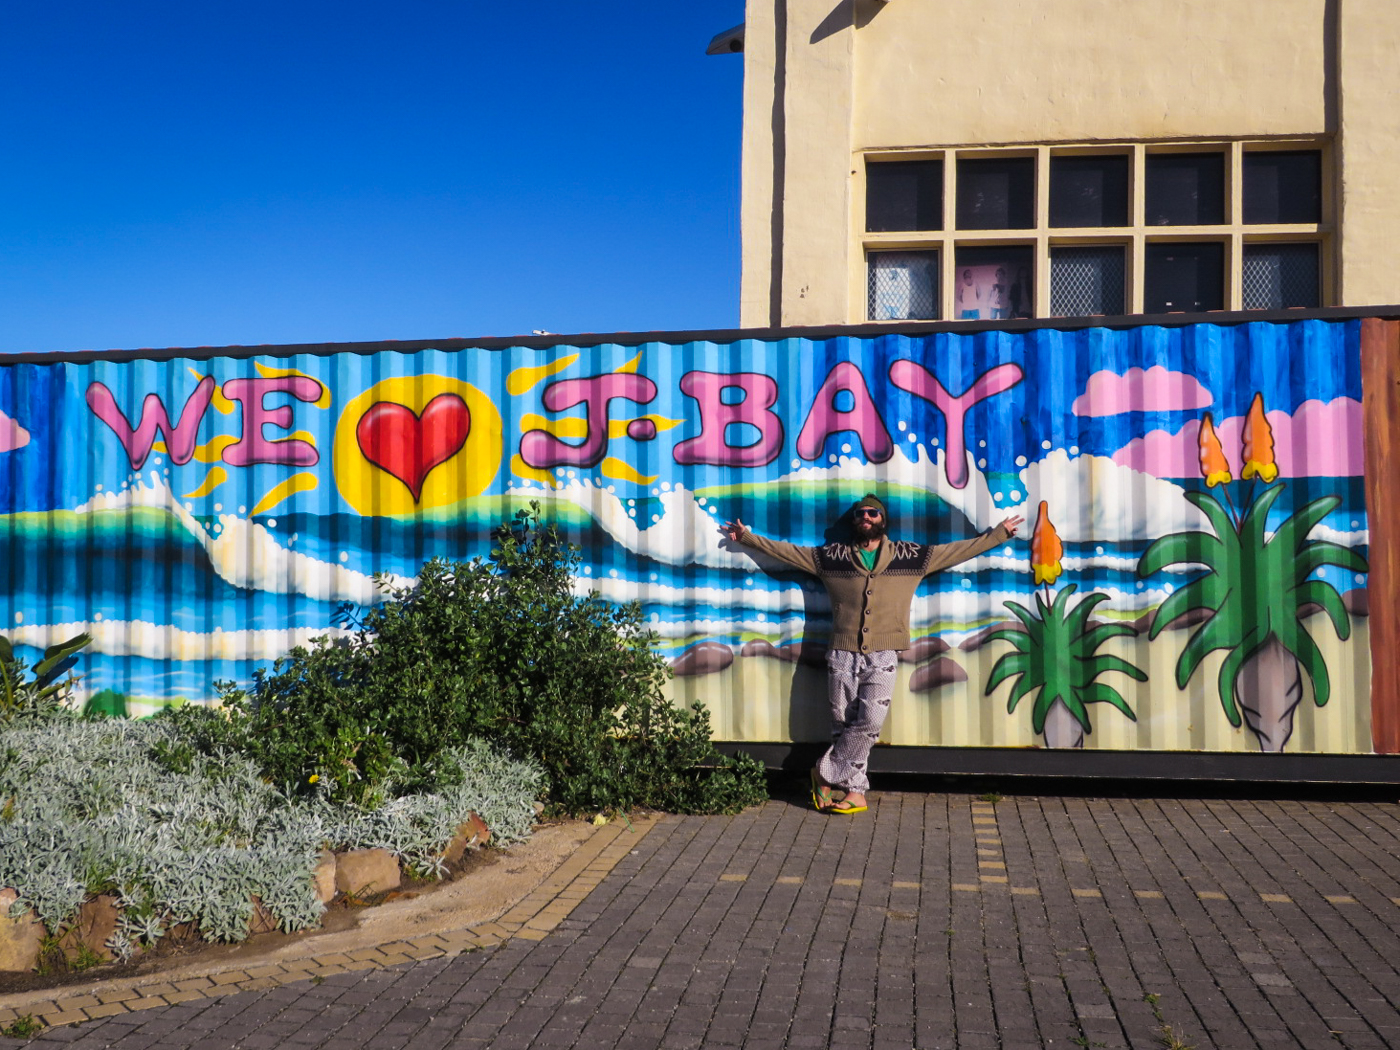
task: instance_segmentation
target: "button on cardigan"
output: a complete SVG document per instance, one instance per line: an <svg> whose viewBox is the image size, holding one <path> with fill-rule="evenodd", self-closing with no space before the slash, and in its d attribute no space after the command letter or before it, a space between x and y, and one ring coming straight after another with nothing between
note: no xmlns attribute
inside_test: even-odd
<svg viewBox="0 0 1400 1050"><path fill-rule="evenodd" d="M972 539L937 545L884 539L873 571L864 568L856 545L835 542L821 547L808 547L766 539L746 529L737 542L793 567L817 576L827 588L832 607L833 635L830 648L865 653L887 650L902 650L910 648L909 611L917 587L924 577L984 552L1009 540L1011 533L1001 524L986 533Z"/></svg>

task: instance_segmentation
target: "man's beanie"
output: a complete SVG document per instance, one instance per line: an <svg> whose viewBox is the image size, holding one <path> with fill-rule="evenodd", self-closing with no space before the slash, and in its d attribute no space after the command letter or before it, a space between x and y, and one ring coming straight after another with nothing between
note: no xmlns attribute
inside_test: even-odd
<svg viewBox="0 0 1400 1050"><path fill-rule="evenodd" d="M888 518L888 513L886 508L882 501L873 493L868 493L855 504L853 509L857 509L861 507L871 507L878 510L884 518Z"/></svg>

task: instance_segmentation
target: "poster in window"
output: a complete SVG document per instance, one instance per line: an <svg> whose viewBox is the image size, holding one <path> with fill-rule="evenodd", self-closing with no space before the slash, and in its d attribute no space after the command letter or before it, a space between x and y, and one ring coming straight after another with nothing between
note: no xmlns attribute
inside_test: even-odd
<svg viewBox="0 0 1400 1050"><path fill-rule="evenodd" d="M1000 320L1033 316L1032 286L1029 266L1019 265L1012 257L999 262L967 264L958 267L955 292L955 318L973 320Z"/></svg>

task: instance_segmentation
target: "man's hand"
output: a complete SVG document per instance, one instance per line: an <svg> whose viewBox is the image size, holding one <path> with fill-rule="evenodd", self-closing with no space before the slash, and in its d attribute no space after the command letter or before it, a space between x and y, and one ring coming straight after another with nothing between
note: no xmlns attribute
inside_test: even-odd
<svg viewBox="0 0 1400 1050"><path fill-rule="evenodd" d="M729 540L737 542L743 535L749 531L742 521L737 518L732 521L725 523L722 528L725 535Z"/></svg>
<svg viewBox="0 0 1400 1050"><path fill-rule="evenodd" d="M1016 535L1020 526L1023 524L1024 520L1020 515L1010 515L998 524L1007 528L1008 532L1012 536Z"/></svg>

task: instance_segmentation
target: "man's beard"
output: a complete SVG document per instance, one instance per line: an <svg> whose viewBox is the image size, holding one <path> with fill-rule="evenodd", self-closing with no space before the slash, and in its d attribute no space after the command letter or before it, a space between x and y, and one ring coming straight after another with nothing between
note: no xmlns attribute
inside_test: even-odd
<svg viewBox="0 0 1400 1050"><path fill-rule="evenodd" d="M886 535L886 525L883 520L875 521L868 519L861 519L856 522L856 535L858 540L862 542L881 539Z"/></svg>

